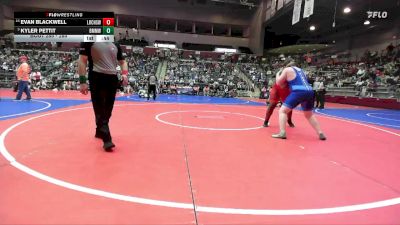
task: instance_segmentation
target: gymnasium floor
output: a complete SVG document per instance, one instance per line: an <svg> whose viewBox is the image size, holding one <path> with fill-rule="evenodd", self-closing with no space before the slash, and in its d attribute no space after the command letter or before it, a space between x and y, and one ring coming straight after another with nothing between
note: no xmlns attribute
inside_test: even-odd
<svg viewBox="0 0 400 225"><path fill-rule="evenodd" d="M53 92L43 91L33 93L34 100L17 102L11 100L16 94L4 89L0 91L0 224L255 224L347 224L377 224L400 224L400 111L351 106L328 103L325 110L317 110L318 118L327 137L328 141L319 141L299 110L294 113L295 128L288 128L288 140L279 140L269 137L278 131L276 110L269 128L262 127L266 104L255 100L184 96L160 96L156 102L141 99L136 96L119 96L116 102L111 123L111 130L116 147L114 152L108 153L101 150L102 142L94 138L93 115L89 98L76 91Z"/></svg>

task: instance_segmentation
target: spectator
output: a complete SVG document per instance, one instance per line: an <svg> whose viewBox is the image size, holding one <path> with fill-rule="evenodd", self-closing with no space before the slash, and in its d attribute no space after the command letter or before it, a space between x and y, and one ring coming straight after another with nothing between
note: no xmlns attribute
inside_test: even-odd
<svg viewBox="0 0 400 225"><path fill-rule="evenodd" d="M22 95L23 91L25 93L27 97L26 100L31 100L31 96L29 88L29 75L31 71L31 68L28 63L27 64L28 59L26 56L22 55L19 59L21 63L18 67L17 71L18 87L18 93L15 100L21 100Z"/></svg>
<svg viewBox="0 0 400 225"><path fill-rule="evenodd" d="M323 79L320 78L319 81L319 83L316 90L316 105L315 107L320 109L324 109L325 101L325 96L326 92L324 84Z"/></svg>

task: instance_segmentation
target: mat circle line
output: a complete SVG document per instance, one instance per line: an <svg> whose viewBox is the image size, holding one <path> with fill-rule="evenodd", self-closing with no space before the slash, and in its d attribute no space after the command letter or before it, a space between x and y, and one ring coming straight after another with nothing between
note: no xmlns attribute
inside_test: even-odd
<svg viewBox="0 0 400 225"><path fill-rule="evenodd" d="M372 116L375 115L393 115L400 116L396 114L386 113L367 113L366 115L370 117L375 118L386 120L396 121L400 122L400 120L387 118L376 116Z"/></svg>
<svg viewBox="0 0 400 225"><path fill-rule="evenodd" d="M51 107L53 105L50 103L45 101L37 100L32 100L34 99L28 101L38 102L46 104L46 106L42 108L26 112L13 114L2 116L0 116L0 119L4 118L8 118L11 117L24 115L29 114L35 113L41 111L42 111Z"/></svg>
<svg viewBox="0 0 400 225"><path fill-rule="evenodd" d="M235 131L254 130L262 128L264 127L262 126L253 127L245 128L211 128L203 127L191 126L180 124L169 122L161 119L160 117L164 115L175 113L186 113L195 112L216 113L231 114L236 115L245 116L258 119L264 121L264 119L260 117L255 116L241 113L235 113L223 111L213 111L193 110L187 110L185 111L170 111L162 113L157 114L155 117L156 120L162 123L173 126L186 128L193 129L205 130L220 131Z"/></svg>
<svg viewBox="0 0 400 225"><path fill-rule="evenodd" d="M400 128L400 126L390 124L382 123L373 122L362 120L352 119L346 118L339 116L329 115L331 114L321 112L321 110L317 109L315 109L315 112L319 113L318 114L333 118L339 118L343 120L344 121L351 122L349 121L356 122L358 124L365 125L360 123L365 123L375 125L391 127ZM376 127L375 129L377 129Z"/></svg>
<svg viewBox="0 0 400 225"><path fill-rule="evenodd" d="M5 138L13 129L23 124L32 120L60 113L85 109L90 109L93 107L80 107L43 114L26 119L12 125L0 134L0 152L11 165L25 173L47 182L69 189L93 195L129 202L157 206L185 209L193 209L193 203L185 203L159 200L123 195L82 186L54 178L34 170L18 162L8 151L5 146ZM199 212L245 215L284 215L288 216L299 215L313 215L339 213L358 211L384 207L400 204L400 197L385 200L359 204L326 208L302 209L251 209L229 208L202 206L195 206L195 210ZM365 126L399 136L400 135L383 129L367 125L363 125ZM153 104L125 104L116 106L148 105L155 105ZM358 124L358 123L330 117L333 119Z"/></svg>

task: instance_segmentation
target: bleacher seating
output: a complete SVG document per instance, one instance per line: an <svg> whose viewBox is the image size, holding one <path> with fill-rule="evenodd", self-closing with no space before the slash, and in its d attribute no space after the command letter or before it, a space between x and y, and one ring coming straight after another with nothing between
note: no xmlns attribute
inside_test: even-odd
<svg viewBox="0 0 400 225"><path fill-rule="evenodd" d="M221 96L228 96L232 93L243 93L269 87L273 82L276 72L282 67L280 57L268 57L262 60L254 56L242 54L235 57L231 55L216 55L211 52L203 52L197 53L188 51L168 50L153 48L149 51L127 52L126 57L129 69L129 78L131 86L135 91L145 88L147 76L151 73L158 75L167 86L172 84L190 87L200 86L200 92L205 86L209 86L211 93ZM301 61L301 57L296 57L301 63L300 67L303 68L311 81L318 77L325 84L327 95L336 96L349 96L383 98L400 98L399 88L400 82L400 68L399 55L400 47L397 46L394 53L377 61L354 62L334 64L310 65ZM28 56L32 70L41 72L43 81L47 84L43 88L60 88L70 81L74 81L72 89L76 89L78 85L76 74L76 61L79 53L75 47L70 51L49 51L52 46L38 44L34 45L18 44L17 47L26 49L19 49L7 47L0 49L0 87L9 87L15 77L15 71L18 64L18 57L23 54Z"/></svg>

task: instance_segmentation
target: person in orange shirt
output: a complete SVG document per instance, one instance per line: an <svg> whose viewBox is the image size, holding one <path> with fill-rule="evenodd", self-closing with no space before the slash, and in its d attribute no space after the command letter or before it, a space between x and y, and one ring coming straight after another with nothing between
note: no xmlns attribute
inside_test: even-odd
<svg viewBox="0 0 400 225"><path fill-rule="evenodd" d="M28 58L26 56L22 55L19 59L21 63L18 67L17 69L17 73L18 87L18 93L15 100L21 100L22 94L24 91L26 95L27 96L26 100L30 100L31 98L31 96L29 88L29 75L31 71L31 69L27 62Z"/></svg>

